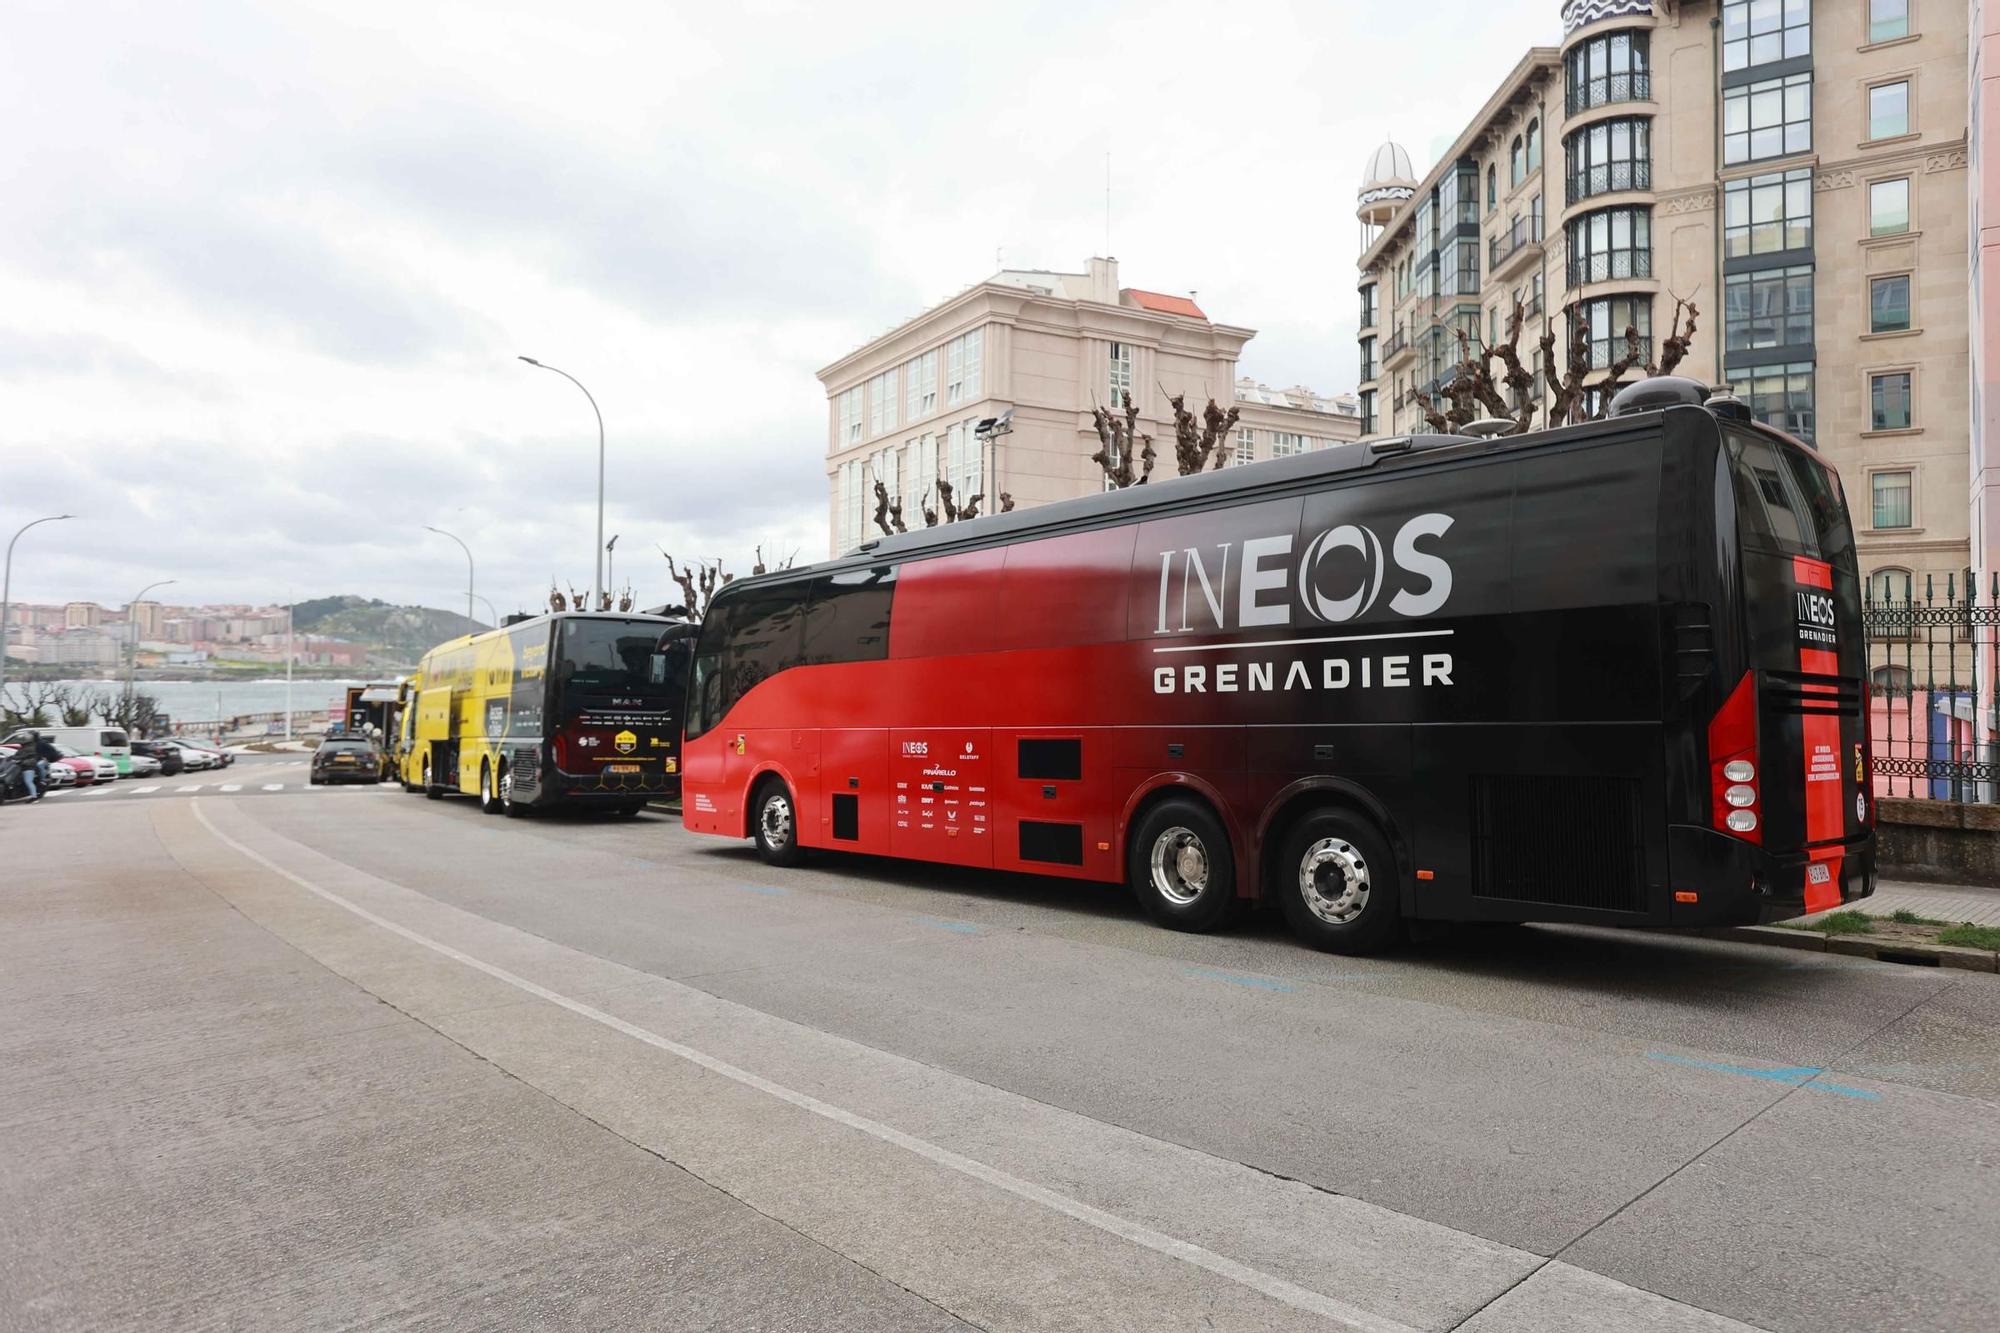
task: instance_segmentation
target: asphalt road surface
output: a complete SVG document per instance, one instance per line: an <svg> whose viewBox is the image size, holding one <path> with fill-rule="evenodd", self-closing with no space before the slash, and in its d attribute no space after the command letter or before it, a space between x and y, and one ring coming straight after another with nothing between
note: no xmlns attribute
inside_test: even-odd
<svg viewBox="0 0 2000 1333"><path fill-rule="evenodd" d="M1676 937L1566 929L1476 930L1394 957L1355 961L1303 951L1267 921L1211 938L1159 932L1116 890L832 856L784 873L663 817L506 820L383 787L323 792L276 773L282 761L243 762L195 792L79 796L0 812L8 868L0 889L0 1329L568 1327L755 1330L1054 1329L1878 1330L1991 1328L2000 1287L2000 978Z"/></svg>

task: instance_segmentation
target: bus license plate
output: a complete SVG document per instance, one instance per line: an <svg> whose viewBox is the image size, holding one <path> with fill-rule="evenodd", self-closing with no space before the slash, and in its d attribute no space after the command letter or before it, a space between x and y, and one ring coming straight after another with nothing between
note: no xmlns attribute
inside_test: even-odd
<svg viewBox="0 0 2000 1333"><path fill-rule="evenodd" d="M638 773L642 771L641 766L637 764L614 764L607 765L607 771L614 773Z"/></svg>

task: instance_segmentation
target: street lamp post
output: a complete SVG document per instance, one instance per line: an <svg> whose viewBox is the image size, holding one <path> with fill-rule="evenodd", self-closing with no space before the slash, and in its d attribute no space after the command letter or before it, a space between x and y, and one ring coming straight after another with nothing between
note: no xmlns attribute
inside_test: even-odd
<svg viewBox="0 0 2000 1333"><path fill-rule="evenodd" d="M6 551L4 573L0 573L0 708L4 708L5 700L7 627L11 597L11 559L15 543L31 528L43 523L71 519L74 515L64 514L39 518L24 525L10 539Z"/></svg>
<svg viewBox="0 0 2000 1333"><path fill-rule="evenodd" d="M589 607L594 610L600 605L603 587L604 513L605 444L602 417L594 398L585 386L572 375L555 367L524 355L517 358L538 368L552 371L568 379L579 388L590 402L598 423L599 435L596 541L597 552L594 564L592 599Z"/></svg>
<svg viewBox="0 0 2000 1333"><path fill-rule="evenodd" d="M134 692L138 641L138 617L137 606L147 593L156 588L173 584L178 580L164 579L147 585L134 595L127 607L128 629L128 665L125 691L126 727L130 727L132 700Z"/></svg>
<svg viewBox="0 0 2000 1333"><path fill-rule="evenodd" d="M500 618L492 602L483 595L478 595L476 599L487 608L491 622L496 627L500 626Z"/></svg>
<svg viewBox="0 0 2000 1333"><path fill-rule="evenodd" d="M449 538L460 545L466 556L468 564L467 609L466 616L469 622L473 620L474 574L473 558L468 546L456 535L437 527L426 525L426 530Z"/></svg>

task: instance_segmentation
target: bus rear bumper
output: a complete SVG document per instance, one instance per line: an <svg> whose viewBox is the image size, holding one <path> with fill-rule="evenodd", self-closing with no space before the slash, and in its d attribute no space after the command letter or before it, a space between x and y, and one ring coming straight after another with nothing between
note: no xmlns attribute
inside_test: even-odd
<svg viewBox="0 0 2000 1333"><path fill-rule="evenodd" d="M1876 839L1873 832L1833 848L1774 853L1703 827L1679 825L1669 827L1668 848L1673 893L1669 922L1675 926L1712 926L1761 924L1805 915L1809 875L1825 873L1838 885L1839 905L1851 905L1874 894Z"/></svg>

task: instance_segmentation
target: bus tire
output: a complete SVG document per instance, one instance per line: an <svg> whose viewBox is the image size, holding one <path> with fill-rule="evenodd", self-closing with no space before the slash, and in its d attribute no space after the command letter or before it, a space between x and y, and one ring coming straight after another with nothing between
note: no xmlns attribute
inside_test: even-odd
<svg viewBox="0 0 2000 1333"><path fill-rule="evenodd" d="M1400 933L1396 863L1387 840L1373 822L1355 811L1335 808L1316 811L1299 822L1287 836L1274 871L1276 893L1291 931L1303 942L1322 951L1354 955L1374 953L1393 945Z"/></svg>
<svg viewBox="0 0 2000 1333"><path fill-rule="evenodd" d="M1228 921L1235 904L1236 879L1233 852L1226 829L1205 804L1175 797L1152 807L1139 823L1128 845L1128 880L1151 920L1175 931L1206 932Z"/></svg>
<svg viewBox="0 0 2000 1333"><path fill-rule="evenodd" d="M426 798L432 800L440 800L443 794L443 789L434 783L431 759L427 753L422 766L422 781L421 785Z"/></svg>
<svg viewBox="0 0 2000 1333"><path fill-rule="evenodd" d="M503 767L498 782L498 797L501 808L506 817L518 819L528 816L530 808L526 803L515 799L514 794L511 767Z"/></svg>
<svg viewBox="0 0 2000 1333"><path fill-rule="evenodd" d="M489 815L497 815L501 813L502 805L496 790L490 761L482 760L481 767L479 798L479 807L482 813Z"/></svg>
<svg viewBox="0 0 2000 1333"><path fill-rule="evenodd" d="M798 822L796 801L788 786L781 779L768 778L756 788L752 801L752 834L758 854L763 861L774 866L793 866L799 864L803 855L798 839Z"/></svg>

